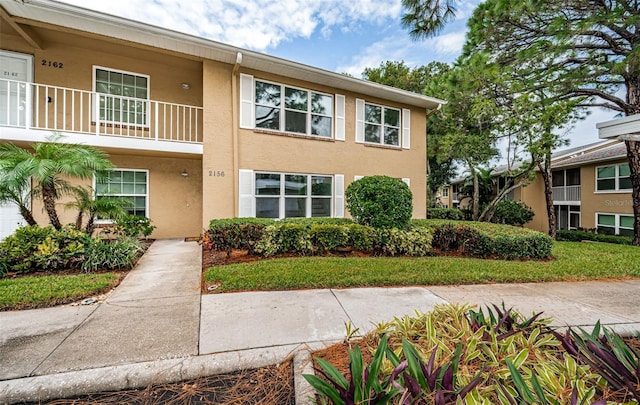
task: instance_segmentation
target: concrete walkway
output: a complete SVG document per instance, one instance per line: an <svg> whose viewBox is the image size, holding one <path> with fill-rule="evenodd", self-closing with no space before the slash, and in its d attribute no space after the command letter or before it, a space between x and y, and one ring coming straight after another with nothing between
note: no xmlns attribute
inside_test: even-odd
<svg viewBox="0 0 640 405"><path fill-rule="evenodd" d="M0 312L0 403L43 399L102 390L115 390L224 372L278 363L293 354L321 348L344 339L346 322L350 322L363 333L374 328L376 323L419 311L428 311L436 305L448 302L469 303L482 305L503 302L526 315L541 311L559 327L568 325L589 327L598 321L624 333L640 332L640 280L557 283L390 288L332 289L274 292L256 292L200 295L201 265L200 245L174 240L161 240L154 243L136 267L103 302L86 306L67 306L25 311Z"/></svg>

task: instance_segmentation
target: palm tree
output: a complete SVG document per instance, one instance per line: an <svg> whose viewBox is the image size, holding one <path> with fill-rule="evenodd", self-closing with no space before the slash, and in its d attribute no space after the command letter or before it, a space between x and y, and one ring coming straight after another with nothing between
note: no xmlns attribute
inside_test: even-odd
<svg viewBox="0 0 640 405"><path fill-rule="evenodd" d="M0 175L13 177L17 179L31 178L33 182L33 192L41 197L52 227L60 230L62 226L56 211L56 202L60 196L69 191L63 178L72 178L84 180L90 179L94 176L99 176L113 168L113 164L109 161L105 153L93 147L77 144L70 144L61 142L62 136L55 134L46 139L46 142L31 145L31 150L27 150L12 144L0 144Z"/></svg>
<svg viewBox="0 0 640 405"><path fill-rule="evenodd" d="M38 224L33 217L29 207L30 197L30 189L29 178L24 179L15 177L15 176L2 175L0 178L0 204L12 203L19 207L20 213L27 223L32 226Z"/></svg>
<svg viewBox="0 0 640 405"><path fill-rule="evenodd" d="M89 187L87 188L78 186L72 189L75 201L64 204L66 208L75 208L78 212L75 227L78 230L82 230L83 224L83 218L86 214L88 218L85 230L87 234L91 235L95 228L95 220L97 216L106 217L112 219L119 219L127 215L126 207L132 205L132 201L127 199L107 197L93 198L94 194L93 189Z"/></svg>

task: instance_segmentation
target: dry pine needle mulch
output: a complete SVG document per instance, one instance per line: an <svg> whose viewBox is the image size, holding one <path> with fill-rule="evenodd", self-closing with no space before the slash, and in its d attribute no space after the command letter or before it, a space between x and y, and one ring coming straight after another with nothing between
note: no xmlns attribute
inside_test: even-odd
<svg viewBox="0 0 640 405"><path fill-rule="evenodd" d="M216 404L245 405L258 404L295 405L295 392L293 380L293 362L289 360L283 364L225 374L203 377L190 381L158 385L151 385L143 389L114 392L97 393L70 399L63 399L46 402L40 402L37 404L60 405L130 404L148 405Z"/></svg>

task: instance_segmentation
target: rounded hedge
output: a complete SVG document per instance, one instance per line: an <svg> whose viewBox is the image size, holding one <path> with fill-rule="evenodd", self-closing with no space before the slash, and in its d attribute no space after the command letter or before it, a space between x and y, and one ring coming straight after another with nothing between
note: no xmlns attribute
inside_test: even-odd
<svg viewBox="0 0 640 405"><path fill-rule="evenodd" d="M397 228L402 229L406 227L411 219L413 206L411 190L402 180L386 176L370 176L358 180L351 183L346 190L345 195L347 208L355 222L362 225L367 225L376 228Z"/></svg>

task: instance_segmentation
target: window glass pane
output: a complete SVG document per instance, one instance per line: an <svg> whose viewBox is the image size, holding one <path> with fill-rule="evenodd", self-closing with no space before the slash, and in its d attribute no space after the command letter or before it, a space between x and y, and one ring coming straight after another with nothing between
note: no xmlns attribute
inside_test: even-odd
<svg viewBox="0 0 640 405"><path fill-rule="evenodd" d="M285 107L289 109L301 110L302 111L307 111L307 103L308 93L307 91L289 88L285 88Z"/></svg>
<svg viewBox="0 0 640 405"><path fill-rule="evenodd" d="M393 126L395 127L399 127L400 125L400 114L399 110L385 108L385 125Z"/></svg>
<svg viewBox="0 0 640 405"><path fill-rule="evenodd" d="M134 177L136 182L146 182L147 173L145 172L135 172L135 176Z"/></svg>
<svg viewBox="0 0 640 405"><path fill-rule="evenodd" d="M255 118L256 122L256 127L276 130L280 130L280 120L279 116L280 114L280 109L276 108L256 106Z"/></svg>
<svg viewBox="0 0 640 405"><path fill-rule="evenodd" d="M599 180L597 182L597 189L598 191L609 190L615 190L615 179L611 178L613 179Z"/></svg>
<svg viewBox="0 0 640 405"><path fill-rule="evenodd" d="M622 177L629 177L630 175L630 169L629 164L623 164L619 165L619 176Z"/></svg>
<svg viewBox="0 0 640 405"><path fill-rule="evenodd" d="M365 126L365 141L367 142L380 143L380 138L381 126L377 125L367 124Z"/></svg>
<svg viewBox="0 0 640 405"><path fill-rule="evenodd" d="M331 96L318 94L316 93L312 93L311 100L311 110L313 113L331 116L332 114L333 103L333 99Z"/></svg>
<svg viewBox="0 0 640 405"><path fill-rule="evenodd" d="M621 214L620 219L620 227L628 228L633 229L634 220L632 216L622 216Z"/></svg>
<svg viewBox="0 0 640 405"><path fill-rule="evenodd" d="M633 229L621 229L623 228L619 229L619 235L624 236L634 236Z"/></svg>
<svg viewBox="0 0 640 405"><path fill-rule="evenodd" d="M311 217L331 217L331 203L333 201L329 198L312 198L312 210Z"/></svg>
<svg viewBox="0 0 640 405"><path fill-rule="evenodd" d="M255 83L255 101L257 104L273 106L280 106L281 103L280 98L280 85L278 85L257 81Z"/></svg>
<svg viewBox="0 0 640 405"><path fill-rule="evenodd" d="M332 196L332 177L324 176L312 176L312 196Z"/></svg>
<svg viewBox="0 0 640 405"><path fill-rule="evenodd" d="M118 72L109 72L109 81L114 84L121 85L123 81L122 74ZM120 87L122 86L117 86Z"/></svg>
<svg viewBox="0 0 640 405"><path fill-rule="evenodd" d="M619 179L619 189L621 190L628 189L632 189L632 185L630 177L623 177Z"/></svg>
<svg viewBox="0 0 640 405"><path fill-rule="evenodd" d="M385 134L384 143L387 145L392 145L399 146L399 142L398 129L396 128L385 127Z"/></svg>
<svg viewBox="0 0 640 405"><path fill-rule="evenodd" d="M134 193L137 194L146 194L146 185L144 184L135 184L135 188Z"/></svg>
<svg viewBox="0 0 640 405"><path fill-rule="evenodd" d="M615 166L607 166L605 167L599 167L597 170L597 178L611 178L615 177Z"/></svg>
<svg viewBox="0 0 640 405"><path fill-rule="evenodd" d="M123 183L123 187L122 192L124 194L128 194L132 195L135 194L135 190L134 185L133 183Z"/></svg>
<svg viewBox="0 0 640 405"><path fill-rule="evenodd" d="M569 223L570 229L575 229L579 228L580 224L580 215L575 213L570 213Z"/></svg>
<svg viewBox="0 0 640 405"><path fill-rule="evenodd" d="M279 198L256 198L256 217L261 218L279 218Z"/></svg>
<svg viewBox="0 0 640 405"><path fill-rule="evenodd" d="M561 171L556 171L552 172L552 186L555 187L564 186L564 171L560 170Z"/></svg>
<svg viewBox="0 0 640 405"><path fill-rule="evenodd" d="M307 195L307 176L301 175L285 175L285 195Z"/></svg>
<svg viewBox="0 0 640 405"><path fill-rule="evenodd" d="M382 108L378 106L368 105L370 104L365 104L365 122L371 123L375 123L380 124L381 122L381 114Z"/></svg>
<svg viewBox="0 0 640 405"><path fill-rule="evenodd" d="M96 79L97 81L106 82L108 81L108 77L109 77L108 71L100 69L96 69Z"/></svg>
<svg viewBox="0 0 640 405"><path fill-rule="evenodd" d="M135 81L135 85L140 88L147 89L148 87L147 78L142 76L136 76Z"/></svg>
<svg viewBox="0 0 640 405"><path fill-rule="evenodd" d="M305 113L289 111L285 111L285 131L306 134L306 124L307 114Z"/></svg>
<svg viewBox="0 0 640 405"><path fill-rule="evenodd" d="M306 204L307 198L285 198L285 217L289 218L292 217L306 217Z"/></svg>
<svg viewBox="0 0 640 405"><path fill-rule="evenodd" d="M256 187L255 195L280 195L280 182L281 174L265 174L257 173L255 179L255 189Z"/></svg>
<svg viewBox="0 0 640 405"><path fill-rule="evenodd" d="M614 235L615 233L615 228L613 227L601 226L597 226L597 233L607 235Z"/></svg>
<svg viewBox="0 0 640 405"><path fill-rule="evenodd" d="M605 226L615 226L615 216L613 215L602 214L598 214L598 226L604 225Z"/></svg>
<svg viewBox="0 0 640 405"><path fill-rule="evenodd" d="M124 172L122 172L122 177L123 181L128 182L133 182L135 178L135 176L134 172L126 171Z"/></svg>
<svg viewBox="0 0 640 405"><path fill-rule="evenodd" d="M566 170L566 174L567 184L569 186L576 185L580 185L580 171L579 167L574 169L570 169Z"/></svg>
<svg viewBox="0 0 640 405"><path fill-rule="evenodd" d="M324 117L312 115L312 126L311 130L313 135L317 135L325 137L331 137L332 118L328 117Z"/></svg>

